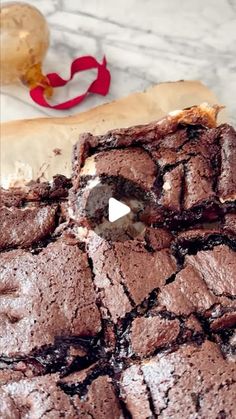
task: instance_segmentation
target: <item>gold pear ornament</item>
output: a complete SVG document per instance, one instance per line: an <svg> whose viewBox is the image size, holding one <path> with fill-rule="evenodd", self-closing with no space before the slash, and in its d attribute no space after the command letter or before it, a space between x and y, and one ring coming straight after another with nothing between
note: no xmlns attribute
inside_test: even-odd
<svg viewBox="0 0 236 419"><path fill-rule="evenodd" d="M20 81L26 85L31 89L38 86L42 86L47 97L52 96L52 88L49 83L47 77L42 74L42 63L49 45L49 29L46 20L40 11L36 8L26 3L16 2L8 2L6 3L1 3L0 12L0 43L1 51L0 58L1 84L8 84Z"/></svg>

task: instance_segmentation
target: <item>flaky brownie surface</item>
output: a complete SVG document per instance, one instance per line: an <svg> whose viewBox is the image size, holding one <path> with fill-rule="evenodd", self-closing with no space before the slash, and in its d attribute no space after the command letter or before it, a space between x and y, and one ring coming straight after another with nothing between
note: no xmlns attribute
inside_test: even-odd
<svg viewBox="0 0 236 419"><path fill-rule="evenodd" d="M0 215L1 223L0 250L8 249L17 247L22 248L27 248L43 240L52 235L56 227L63 219L63 205L65 205L71 183L65 176L59 175L54 177L52 182L32 182L22 188L12 188L9 190L0 189Z"/></svg>
<svg viewBox="0 0 236 419"><path fill-rule="evenodd" d="M84 136L74 149L73 183L59 175L52 184L37 182L22 189L1 192L1 218L2 222L0 268L0 418L92 418L96 419L197 418L235 418L236 366L236 222L235 199L235 131L228 125L215 126L214 118L201 109L191 108L183 113L146 126L114 131L102 137ZM119 241L105 239L87 228L84 209L91 189L98 179L108 183L119 178L115 186L136 199L143 198L148 208L139 214L147 227L134 237Z"/></svg>
<svg viewBox="0 0 236 419"><path fill-rule="evenodd" d="M236 133L232 126L224 124L217 127L204 120L200 112L199 118L190 122L185 120L184 116L179 118L166 119L149 125L111 131L105 135L96 137L90 134L84 135L74 148L74 164L73 187L70 195L75 218L81 222L84 214L82 210L86 205L87 193L92 181L96 180L105 183L111 179L115 184L117 178L124 179L125 184L130 183L127 194L137 195L137 189L141 193L148 196L149 200L145 207L143 218L145 222L170 224L173 229L184 223L191 223L201 220L217 219L221 214L231 210L235 210L236 190ZM79 198L79 208L77 204Z"/></svg>

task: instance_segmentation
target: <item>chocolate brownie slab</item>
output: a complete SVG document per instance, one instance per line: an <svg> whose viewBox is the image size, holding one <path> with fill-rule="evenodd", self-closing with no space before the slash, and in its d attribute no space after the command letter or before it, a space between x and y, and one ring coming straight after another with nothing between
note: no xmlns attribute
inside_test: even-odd
<svg viewBox="0 0 236 419"><path fill-rule="evenodd" d="M51 183L33 182L25 188L2 191L1 209L4 227L0 242L3 250L0 257L0 418L55 418L59 417L108 419L117 418L234 418L236 370L235 365L236 283L235 174L235 130L227 125L216 126L215 117L218 109L201 106L172 114L157 123L114 131L99 137L84 135L75 147L73 181L69 204L67 198L70 182L60 175ZM98 200L94 223L103 217L103 204L111 191L125 196L135 213L137 230L133 236L127 228L123 240L97 236L97 230L89 230L90 224L86 224L86 212L93 188L99 184L103 188Z"/></svg>
<svg viewBox="0 0 236 419"><path fill-rule="evenodd" d="M158 348L165 347L176 341L177 338L180 332L180 323L178 319L167 319L159 316L151 315L148 317L136 317L133 321L131 327L130 333L131 351L140 357L147 356L151 354Z"/></svg>
<svg viewBox="0 0 236 419"><path fill-rule="evenodd" d="M199 106L183 112L148 125L141 126L111 131L105 135L95 137L90 134L83 135L74 149L73 178L73 187L70 196L73 216L80 224L83 220L85 209L90 190L94 182L103 184L111 179L124 194L126 184L130 195L137 195L136 188L149 196L149 202L144 211L143 220L150 223L156 222L169 224L175 227L184 222L193 222L199 220L213 220L228 209L235 210L236 184L235 170L236 160L236 134L234 129L225 123L217 127L212 117ZM118 178L123 180L119 183L113 180Z"/></svg>

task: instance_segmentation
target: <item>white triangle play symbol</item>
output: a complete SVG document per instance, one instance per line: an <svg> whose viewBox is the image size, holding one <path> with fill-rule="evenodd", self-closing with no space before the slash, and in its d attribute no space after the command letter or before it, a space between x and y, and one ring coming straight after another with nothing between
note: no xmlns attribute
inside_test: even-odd
<svg viewBox="0 0 236 419"><path fill-rule="evenodd" d="M109 222L114 222L131 212L130 207L125 204L119 201L114 198L110 198L109 201L108 214Z"/></svg>

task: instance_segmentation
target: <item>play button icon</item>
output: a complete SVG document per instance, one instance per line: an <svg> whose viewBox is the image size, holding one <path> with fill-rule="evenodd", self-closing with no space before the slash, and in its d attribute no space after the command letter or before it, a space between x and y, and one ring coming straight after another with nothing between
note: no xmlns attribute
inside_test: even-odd
<svg viewBox="0 0 236 419"><path fill-rule="evenodd" d="M111 242L131 240L140 235L146 228L146 224L142 219L142 215L146 207L147 201L147 193L134 183L125 179L120 176L115 177L100 177L96 179L85 179L83 187L80 190L76 200L76 209L75 218L80 227L92 232L104 239Z"/></svg>
<svg viewBox="0 0 236 419"><path fill-rule="evenodd" d="M125 216L131 212L131 210L129 206L116 199L111 197L109 200L108 211L108 216L109 222L113 223L114 222Z"/></svg>

